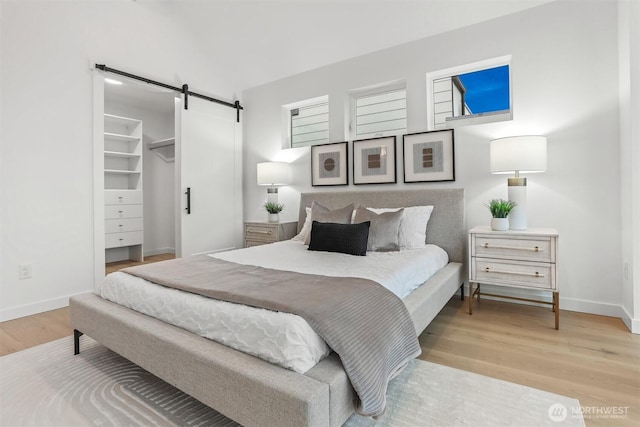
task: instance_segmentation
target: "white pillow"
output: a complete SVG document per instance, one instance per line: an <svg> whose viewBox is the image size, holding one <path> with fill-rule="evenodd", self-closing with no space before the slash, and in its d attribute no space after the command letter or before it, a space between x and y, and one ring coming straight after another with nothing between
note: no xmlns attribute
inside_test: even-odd
<svg viewBox="0 0 640 427"><path fill-rule="evenodd" d="M427 225L434 206L412 206L414 207L394 208L366 208L378 214L385 212L393 212L404 208L404 213L401 220L399 228L399 245L401 249L416 249L425 247L426 233Z"/></svg>
<svg viewBox="0 0 640 427"><path fill-rule="evenodd" d="M311 210L310 206L305 208L306 214L306 218L302 228L299 234L292 238L292 240L297 241L306 241L310 233L312 225L311 216Z"/></svg>

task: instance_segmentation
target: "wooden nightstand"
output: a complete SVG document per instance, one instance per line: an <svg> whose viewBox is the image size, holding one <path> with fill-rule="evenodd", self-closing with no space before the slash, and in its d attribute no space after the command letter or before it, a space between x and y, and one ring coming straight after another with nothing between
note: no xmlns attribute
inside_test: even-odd
<svg viewBox="0 0 640 427"><path fill-rule="evenodd" d="M477 296L479 302L481 295L547 304L551 305L555 314L555 329L559 329L559 288L557 278L557 264L558 242L559 236L556 230L550 229L511 230L502 232L493 231L487 226L474 227L469 233L469 314L472 314L473 297ZM524 289L552 292L553 298L552 302L481 293L481 284L512 287ZM474 283L478 285L474 291L473 287Z"/></svg>
<svg viewBox="0 0 640 427"><path fill-rule="evenodd" d="M244 246L247 247L261 245L291 239L296 235L297 229L297 222L280 222L276 223L266 222L244 222Z"/></svg>

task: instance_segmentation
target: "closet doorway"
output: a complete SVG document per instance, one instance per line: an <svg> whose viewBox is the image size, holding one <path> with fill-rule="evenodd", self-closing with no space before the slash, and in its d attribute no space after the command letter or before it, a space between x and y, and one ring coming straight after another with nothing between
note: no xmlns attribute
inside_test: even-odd
<svg viewBox="0 0 640 427"><path fill-rule="evenodd" d="M104 278L106 264L119 263L126 264L219 251L241 246L242 232L241 172L241 129L236 110L189 96L187 110L181 94L129 79L94 70L94 189L95 281L100 284ZM105 77L121 84L105 82Z"/></svg>

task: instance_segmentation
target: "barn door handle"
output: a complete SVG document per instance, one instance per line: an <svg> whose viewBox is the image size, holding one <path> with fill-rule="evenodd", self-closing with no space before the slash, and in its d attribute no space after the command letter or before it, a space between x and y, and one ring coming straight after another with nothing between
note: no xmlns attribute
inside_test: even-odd
<svg viewBox="0 0 640 427"><path fill-rule="evenodd" d="M186 206L185 210L187 211L187 215L191 213L190 201L191 203L191 192L190 187L187 187L187 189L185 193L184 193L187 197L186 202Z"/></svg>

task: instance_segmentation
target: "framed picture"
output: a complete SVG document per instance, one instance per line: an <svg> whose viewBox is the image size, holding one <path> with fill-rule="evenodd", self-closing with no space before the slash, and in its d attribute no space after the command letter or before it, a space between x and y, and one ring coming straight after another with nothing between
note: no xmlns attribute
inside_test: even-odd
<svg viewBox="0 0 640 427"><path fill-rule="evenodd" d="M455 181L454 154L454 132L452 128L451 130L433 131L403 135L404 179L404 183L420 182Z"/></svg>
<svg viewBox="0 0 640 427"><path fill-rule="evenodd" d="M390 136L371 139L357 140L353 142L353 177L354 184L367 184L396 183L397 178L396 173L396 136Z"/></svg>
<svg viewBox="0 0 640 427"><path fill-rule="evenodd" d="M348 142L341 142L335 143L319 145L315 145L311 147L311 158L312 186L327 186L348 185Z"/></svg>

